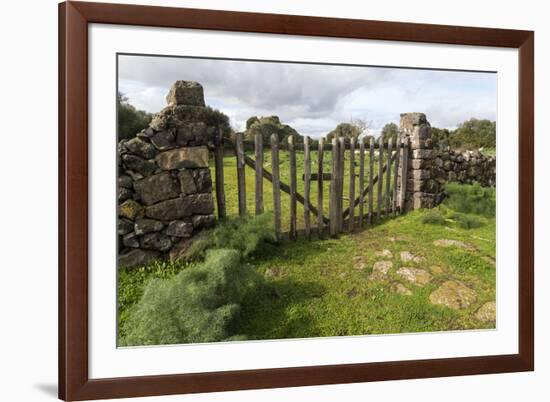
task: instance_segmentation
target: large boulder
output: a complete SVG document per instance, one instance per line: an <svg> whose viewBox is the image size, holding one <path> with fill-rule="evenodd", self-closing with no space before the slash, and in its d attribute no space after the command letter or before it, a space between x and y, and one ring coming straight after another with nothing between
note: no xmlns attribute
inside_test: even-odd
<svg viewBox="0 0 550 402"><path fill-rule="evenodd" d="M179 80L174 83L170 89L166 99L169 106L182 105L201 106L205 106L203 89L202 85L197 82Z"/></svg>

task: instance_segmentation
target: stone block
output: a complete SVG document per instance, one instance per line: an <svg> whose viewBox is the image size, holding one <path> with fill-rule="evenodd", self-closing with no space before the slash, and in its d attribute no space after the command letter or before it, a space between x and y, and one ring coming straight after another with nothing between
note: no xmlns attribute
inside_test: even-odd
<svg viewBox="0 0 550 402"><path fill-rule="evenodd" d="M164 170L169 170L187 168L199 168L201 167L208 168L208 150L206 146L200 146L198 147L179 148L160 153L156 159L159 166Z"/></svg>
<svg viewBox="0 0 550 402"><path fill-rule="evenodd" d="M145 205L151 205L158 202L177 197L179 194L179 187L177 181L167 172L162 172L135 182L134 187L139 197Z"/></svg>
<svg viewBox="0 0 550 402"><path fill-rule="evenodd" d="M182 105L205 106L203 89L202 85L197 82L179 80L174 83L170 89L166 99L169 106Z"/></svg>

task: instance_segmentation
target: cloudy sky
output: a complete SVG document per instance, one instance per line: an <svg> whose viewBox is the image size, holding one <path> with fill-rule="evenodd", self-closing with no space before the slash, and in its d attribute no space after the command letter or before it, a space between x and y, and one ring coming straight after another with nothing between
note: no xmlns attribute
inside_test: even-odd
<svg viewBox="0 0 550 402"><path fill-rule="evenodd" d="M217 108L229 116L232 124L238 130L244 129L246 120L252 116L278 115L283 123L290 125L303 135L318 137L331 131L338 123L358 119L370 122L370 132L376 135L387 122L399 122L399 114L405 112L424 112L433 126L443 128L455 128L459 123L472 117L496 120L497 75L493 73L423 70L374 67L341 66L268 62L120 55L119 60L119 90L126 95L135 107L154 113L166 106L165 97L172 82L179 80L197 81L203 85L207 105Z"/></svg>

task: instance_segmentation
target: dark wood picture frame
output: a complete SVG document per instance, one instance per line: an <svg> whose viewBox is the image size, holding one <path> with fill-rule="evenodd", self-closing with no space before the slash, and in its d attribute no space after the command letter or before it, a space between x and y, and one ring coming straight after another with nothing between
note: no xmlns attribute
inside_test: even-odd
<svg viewBox="0 0 550 402"><path fill-rule="evenodd" d="M534 369L534 109L534 32L528 31L374 21L160 7L76 2L66 2L59 5L59 398L66 400L78 400L283 387L509 372L530 371ZM519 354L388 362L316 366L101 379L89 379L88 370L88 27L90 23L199 29L431 43L519 48L519 260Z"/></svg>

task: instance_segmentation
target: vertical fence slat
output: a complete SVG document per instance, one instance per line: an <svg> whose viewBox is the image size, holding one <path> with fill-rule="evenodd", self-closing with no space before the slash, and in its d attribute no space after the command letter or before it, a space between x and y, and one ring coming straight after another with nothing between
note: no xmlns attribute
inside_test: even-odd
<svg viewBox="0 0 550 402"><path fill-rule="evenodd" d="M396 149L394 165L393 188L392 200L392 204L391 208L394 214L397 212L398 203L397 198L397 186L398 180L399 164L401 148L401 141L402 140L398 139L396 145Z"/></svg>
<svg viewBox="0 0 550 402"><path fill-rule="evenodd" d="M318 175L317 184L318 184L317 191L317 207L318 213L317 217L318 235L320 239L323 234L324 225L323 218L323 169L324 147L324 138L320 138L318 145L318 167L317 171Z"/></svg>
<svg viewBox="0 0 550 402"><path fill-rule="evenodd" d="M381 135L379 139L378 150L379 150L378 157L378 176L377 199L377 219L379 220L381 217L382 202L383 192L383 165L384 165L383 161L384 147L383 138Z"/></svg>
<svg viewBox="0 0 550 402"><path fill-rule="evenodd" d="M256 216L264 212L263 197L263 164L264 160L263 155L263 139L261 134L257 133L254 138L255 156L255 210Z"/></svg>
<svg viewBox="0 0 550 402"><path fill-rule="evenodd" d="M220 129L216 135L215 142L215 169L216 191L216 199L217 205L218 219L223 219L226 215L226 205L224 183L224 170L223 168L224 154L223 131Z"/></svg>
<svg viewBox="0 0 550 402"><path fill-rule="evenodd" d="M364 162L365 156L365 138L361 137L359 140L360 151L359 154L359 192L360 196L359 205L359 224L361 228L363 226L364 214L364 166L365 160Z"/></svg>
<svg viewBox="0 0 550 402"><path fill-rule="evenodd" d="M338 154L339 156L338 145L339 143L337 138L333 138L332 143L331 168L331 180L329 190L329 229L331 237L336 236L337 232L338 223L337 222L337 193L338 171Z"/></svg>
<svg viewBox="0 0 550 402"><path fill-rule="evenodd" d="M305 136L304 139L304 218L305 234L307 239L310 239L311 234L310 221L310 192L311 170L310 145L310 140L308 136Z"/></svg>
<svg viewBox="0 0 550 402"><path fill-rule="evenodd" d="M368 223L372 225L373 219L373 212L374 190L373 186L374 180L374 140L371 136L369 146L369 181L368 204Z"/></svg>
<svg viewBox="0 0 550 402"><path fill-rule="evenodd" d="M348 228L351 233L354 229L355 211L355 144L356 140L353 136L350 140L350 168L349 173L350 177L349 192L349 223Z"/></svg>
<svg viewBox="0 0 550 402"><path fill-rule="evenodd" d="M294 140L294 136L290 135L288 138L288 150L289 154L290 176L290 236L291 239L296 239L297 235L297 201L296 197L297 189L296 162L296 156Z"/></svg>
<svg viewBox="0 0 550 402"><path fill-rule="evenodd" d="M281 208L280 185L279 162L279 143L277 134L272 134L271 139L272 179L273 193L274 215L274 224L277 238L280 238L281 230Z"/></svg>
<svg viewBox="0 0 550 402"><path fill-rule="evenodd" d="M400 213L404 213L405 206L407 186L408 164L409 140L408 138L404 138L403 142L402 157L401 181L400 202Z"/></svg>
<svg viewBox="0 0 550 402"><path fill-rule="evenodd" d="M340 141L339 148L339 159L338 157L339 165L339 184L338 191L339 189L338 200L338 231L341 232L343 231L343 204L344 186L345 168L344 170L345 162L345 138L340 136L339 141Z"/></svg>
<svg viewBox="0 0 550 402"><path fill-rule="evenodd" d="M388 216L390 212L390 202L391 194L390 196L391 186L391 164L392 166L391 159L392 153L393 143L391 138L389 138L388 142L387 155L386 172L386 176L385 189L386 187L385 196L385 216Z"/></svg>
<svg viewBox="0 0 550 402"><path fill-rule="evenodd" d="M235 143L236 147L237 169L238 193L238 201L239 215L242 216L246 215L246 193L245 170L244 150L243 137L243 133L236 133L236 141Z"/></svg>

